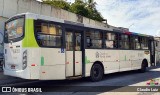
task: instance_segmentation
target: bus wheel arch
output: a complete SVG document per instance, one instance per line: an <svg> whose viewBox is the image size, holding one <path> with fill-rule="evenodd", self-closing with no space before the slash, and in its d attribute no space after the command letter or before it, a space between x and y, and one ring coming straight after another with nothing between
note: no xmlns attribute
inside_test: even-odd
<svg viewBox="0 0 160 95"><path fill-rule="evenodd" d="M145 64L146 67L148 67L148 63L147 59L143 59L142 64Z"/></svg>
<svg viewBox="0 0 160 95"><path fill-rule="evenodd" d="M90 77L93 82L94 82L102 80L104 73L104 67L102 63L103 62L98 61L95 61L92 66L90 72Z"/></svg>
<svg viewBox="0 0 160 95"><path fill-rule="evenodd" d="M147 71L146 68L148 67L148 63L147 59L143 59L141 66L140 72L143 73Z"/></svg>

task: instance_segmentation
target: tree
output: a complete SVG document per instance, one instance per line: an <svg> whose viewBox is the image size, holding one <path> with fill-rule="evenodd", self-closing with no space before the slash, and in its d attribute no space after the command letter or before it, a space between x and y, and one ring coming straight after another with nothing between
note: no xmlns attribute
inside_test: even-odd
<svg viewBox="0 0 160 95"><path fill-rule="evenodd" d="M104 20L100 13L95 9L88 8L89 14L88 18L90 18L94 20L101 21L103 21Z"/></svg>
<svg viewBox="0 0 160 95"><path fill-rule="evenodd" d="M84 1L79 0L75 0L75 2L71 4L70 9L71 12L78 14L82 16L88 17L89 13L88 9L86 7L86 3L82 2Z"/></svg>
<svg viewBox="0 0 160 95"><path fill-rule="evenodd" d="M69 3L62 0L42 0L43 2L43 3L51 5L56 7L61 8L65 10L69 10L70 6L70 4Z"/></svg>
<svg viewBox="0 0 160 95"><path fill-rule="evenodd" d="M89 8L94 8L95 10L95 6L97 3L93 1L95 0L88 0L88 2L87 3Z"/></svg>
<svg viewBox="0 0 160 95"><path fill-rule="evenodd" d="M58 7L71 12L75 13L88 18L99 21L103 21L103 18L96 8L96 2L93 1L95 0L88 0L87 2L83 2L83 0L75 0L75 2L71 4L70 4L67 2L63 0L57 0L59 1L55 0L43 0L43 3L48 4L53 6Z"/></svg>
<svg viewBox="0 0 160 95"><path fill-rule="evenodd" d="M99 13L97 9L96 8L96 2L93 1L95 0L88 0L87 3L87 8L89 12L89 14L88 18L89 18L99 21L103 21L104 20L100 13L100 11Z"/></svg>

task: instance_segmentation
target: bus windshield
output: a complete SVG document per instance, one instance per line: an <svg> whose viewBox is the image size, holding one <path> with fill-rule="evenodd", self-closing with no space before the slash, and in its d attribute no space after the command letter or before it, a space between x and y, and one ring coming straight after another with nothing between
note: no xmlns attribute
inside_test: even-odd
<svg viewBox="0 0 160 95"><path fill-rule="evenodd" d="M6 23L5 28L6 32L5 30L5 39L8 40L13 40L17 38L22 37L24 30L23 32L24 28L24 18L17 18L19 19L15 19L11 21Z"/></svg>

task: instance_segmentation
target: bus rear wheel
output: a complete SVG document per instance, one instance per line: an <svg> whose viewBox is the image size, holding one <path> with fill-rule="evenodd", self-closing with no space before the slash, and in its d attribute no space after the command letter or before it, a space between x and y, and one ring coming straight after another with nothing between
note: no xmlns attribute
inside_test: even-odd
<svg viewBox="0 0 160 95"><path fill-rule="evenodd" d="M147 71L147 61L143 61L141 67L141 69L139 70L142 74L143 73Z"/></svg>
<svg viewBox="0 0 160 95"><path fill-rule="evenodd" d="M103 68L100 64L94 64L91 69L91 72L90 77L93 82L99 81L102 80L103 76L104 73Z"/></svg>

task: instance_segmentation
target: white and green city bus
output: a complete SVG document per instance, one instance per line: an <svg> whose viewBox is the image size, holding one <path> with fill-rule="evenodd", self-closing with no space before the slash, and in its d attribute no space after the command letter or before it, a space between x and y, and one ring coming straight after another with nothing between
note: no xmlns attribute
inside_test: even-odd
<svg viewBox="0 0 160 95"><path fill-rule="evenodd" d="M3 67L4 69L4 74L7 75L18 77L25 79L53 80L57 80L73 78L78 77L89 77L90 75L92 81L97 81L101 80L104 74L133 70L140 70L141 72L145 72L147 67L154 66L155 52L154 41L152 36L134 33L127 31L123 31L116 29L108 30L108 28L102 28L97 26L87 25L86 24L73 22L51 17L30 13L23 13L15 16L6 21L5 25L4 48L4 52L5 62Z"/></svg>

